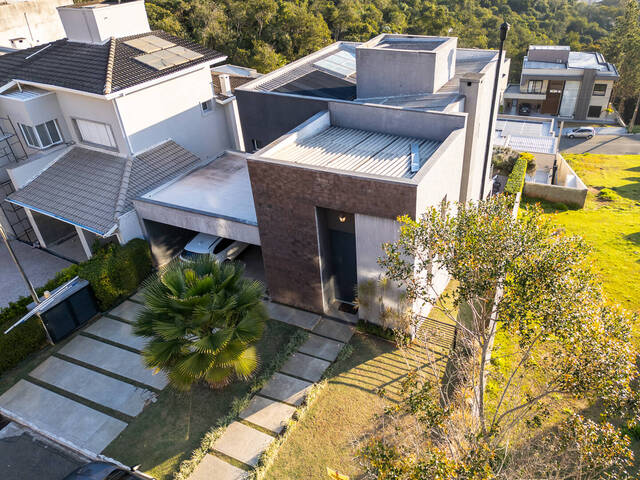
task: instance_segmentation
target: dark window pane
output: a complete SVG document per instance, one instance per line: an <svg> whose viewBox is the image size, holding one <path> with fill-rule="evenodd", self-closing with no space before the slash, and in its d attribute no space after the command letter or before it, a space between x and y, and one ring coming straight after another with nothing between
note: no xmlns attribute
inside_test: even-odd
<svg viewBox="0 0 640 480"><path fill-rule="evenodd" d="M57 143L61 141L60 135L59 135L55 121L56 120L53 120L46 122L46 126L53 143Z"/></svg>
<svg viewBox="0 0 640 480"><path fill-rule="evenodd" d="M51 145L52 144L52 140L49 134L45 125L46 124L41 124L36 126L36 130L40 139L43 148L45 148Z"/></svg>

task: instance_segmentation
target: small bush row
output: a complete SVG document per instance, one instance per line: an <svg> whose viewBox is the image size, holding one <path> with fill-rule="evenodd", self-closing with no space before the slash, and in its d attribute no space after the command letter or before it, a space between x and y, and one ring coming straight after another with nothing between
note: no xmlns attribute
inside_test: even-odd
<svg viewBox="0 0 640 480"><path fill-rule="evenodd" d="M507 180L504 191L506 194L516 195L522 191L524 184L527 169L528 157L525 155L531 155L523 153L516 161L510 175Z"/></svg>
<svg viewBox="0 0 640 480"><path fill-rule="evenodd" d="M76 276L86 279L91 285L101 310L108 310L119 301L134 292L142 281L151 273L152 267L150 252L147 242L141 239L135 239L123 246L109 244L97 250L91 260L62 270L42 287L37 289L38 296L42 296L44 292L53 290ZM29 295L19 299L0 311L0 374L16 365L30 354L44 346L46 340L43 329L38 318L34 317L5 335L4 331L28 312L28 305L34 301Z"/></svg>

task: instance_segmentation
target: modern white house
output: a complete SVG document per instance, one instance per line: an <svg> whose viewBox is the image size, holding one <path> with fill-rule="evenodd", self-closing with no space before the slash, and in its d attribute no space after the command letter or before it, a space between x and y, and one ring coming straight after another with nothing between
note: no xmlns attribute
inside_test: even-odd
<svg viewBox="0 0 640 480"><path fill-rule="evenodd" d="M620 77L614 65L607 62L599 52L572 52L569 46L541 45L532 45L524 58L520 83L509 85L503 96L505 114L537 114L555 116L565 119L586 120L599 120L606 119L614 83Z"/></svg>
<svg viewBox="0 0 640 480"><path fill-rule="evenodd" d="M25 209L39 242L44 248L76 232L87 256L91 255L89 247L95 236L102 238L114 236L121 242L144 235L131 203L132 195L141 193L230 148L242 149L243 141L239 130L227 126L238 122L228 122L238 113L232 98L215 96L210 66L222 63L226 57L219 53L161 31L150 31L143 0L121 3L111 2L62 6L58 10L66 35L64 39L0 56L0 116L10 126L28 158L5 166L16 192L6 200Z"/></svg>

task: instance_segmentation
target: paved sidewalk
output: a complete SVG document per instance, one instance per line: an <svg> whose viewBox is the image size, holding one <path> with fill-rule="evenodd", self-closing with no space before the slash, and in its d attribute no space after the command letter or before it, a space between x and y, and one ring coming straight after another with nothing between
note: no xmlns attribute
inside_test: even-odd
<svg viewBox="0 0 640 480"><path fill-rule="evenodd" d="M354 332L354 327L311 313L291 308L280 304L268 303L267 307L271 318L311 331L308 340L287 360L283 366L252 399L249 404L239 415L239 419L231 424L213 445L213 451L207 454L190 476L190 480L237 480L245 478L248 472L258 465L260 458L278 434L282 432L298 407L303 403L310 387L321 378L325 371L337 357L344 344L349 341ZM229 457L246 468L242 470L225 459Z"/></svg>

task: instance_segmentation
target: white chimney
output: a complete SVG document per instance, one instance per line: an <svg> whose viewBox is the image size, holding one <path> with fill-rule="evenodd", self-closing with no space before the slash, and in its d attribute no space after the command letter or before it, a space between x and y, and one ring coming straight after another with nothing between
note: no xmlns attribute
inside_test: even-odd
<svg viewBox="0 0 640 480"><path fill-rule="evenodd" d="M112 37L118 38L148 32L150 29L143 0L136 0L119 3L107 1L100 3L85 5L80 4L57 7L68 41L95 44L103 44Z"/></svg>
<svg viewBox="0 0 640 480"><path fill-rule="evenodd" d="M221 88L221 93L227 96L229 96L233 95L232 91L231 90L230 78L228 74L221 74L218 76Z"/></svg>

